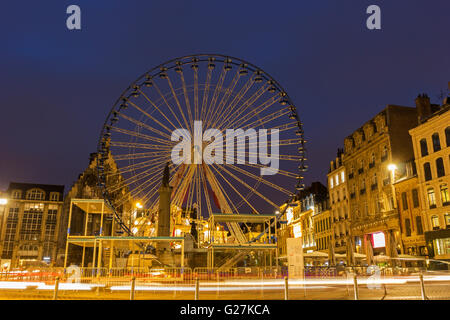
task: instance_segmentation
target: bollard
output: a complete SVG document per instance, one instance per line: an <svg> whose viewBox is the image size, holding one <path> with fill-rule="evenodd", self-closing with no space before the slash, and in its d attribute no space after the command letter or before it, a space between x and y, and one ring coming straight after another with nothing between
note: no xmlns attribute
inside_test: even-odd
<svg viewBox="0 0 450 320"><path fill-rule="evenodd" d="M130 300L134 300L135 298L135 283L136 279L133 275L131 282L130 298Z"/></svg>
<svg viewBox="0 0 450 320"><path fill-rule="evenodd" d="M421 293L422 300L427 300L427 298L425 294L425 289L424 284L423 273L420 273L419 278L420 279Z"/></svg>
<svg viewBox="0 0 450 320"><path fill-rule="evenodd" d="M195 291L195 300L199 300L199 280L200 279L196 278Z"/></svg>
<svg viewBox="0 0 450 320"><path fill-rule="evenodd" d="M59 287L59 283L60 279L59 276L57 277L56 278L54 291L53 300L57 300Z"/></svg>
<svg viewBox="0 0 450 320"><path fill-rule="evenodd" d="M284 277L285 283L285 291L284 289L285 300L289 300L288 291L288 277Z"/></svg>
<svg viewBox="0 0 450 320"><path fill-rule="evenodd" d="M357 275L355 274L353 275L354 291L354 300L359 300L359 296L357 280Z"/></svg>

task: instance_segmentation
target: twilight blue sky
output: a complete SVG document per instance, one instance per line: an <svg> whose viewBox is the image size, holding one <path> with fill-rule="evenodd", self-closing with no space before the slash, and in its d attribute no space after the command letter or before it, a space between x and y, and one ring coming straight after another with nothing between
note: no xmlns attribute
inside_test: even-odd
<svg viewBox="0 0 450 320"><path fill-rule="evenodd" d="M247 0L233 1L197 0L193 1L83 0L47 0L43 1L10 1L2 4L0 23L0 94L1 98L0 135L0 189L5 189L10 181L65 184L67 189L87 165L89 153L95 151L99 133L110 108L122 91L136 78L152 67L170 59L192 53L220 53L242 58L262 68L278 80L294 101L305 124L310 170L306 175L306 182L317 180L325 181L328 165L346 136L376 114L387 104L413 105L418 93L426 92L436 104L441 90L446 90L450 75L450 0L421 1L417 0L378 1L352 0L283 1ZM365 28L366 9L369 4L378 4L382 10L382 31L370 31ZM82 31L66 30L66 7L71 4L80 5L82 12Z"/></svg>

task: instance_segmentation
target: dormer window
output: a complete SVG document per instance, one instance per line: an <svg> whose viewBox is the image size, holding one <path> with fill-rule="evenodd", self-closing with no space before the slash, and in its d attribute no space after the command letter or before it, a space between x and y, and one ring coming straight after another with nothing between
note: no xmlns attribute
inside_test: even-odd
<svg viewBox="0 0 450 320"><path fill-rule="evenodd" d="M27 197L25 197L29 200L44 200L45 193L42 190L38 189L33 189L27 192Z"/></svg>
<svg viewBox="0 0 450 320"><path fill-rule="evenodd" d="M22 192L19 190L14 190L12 193L12 198L15 199L20 199L21 197Z"/></svg>
<svg viewBox="0 0 450 320"><path fill-rule="evenodd" d="M50 196L50 201L59 201L59 195L61 195L57 192L52 192Z"/></svg>

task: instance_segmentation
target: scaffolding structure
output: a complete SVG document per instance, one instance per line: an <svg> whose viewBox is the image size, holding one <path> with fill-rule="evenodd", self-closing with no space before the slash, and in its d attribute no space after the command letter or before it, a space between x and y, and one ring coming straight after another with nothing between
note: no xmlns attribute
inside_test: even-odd
<svg viewBox="0 0 450 320"><path fill-rule="evenodd" d="M134 253L136 249L140 251L147 246L163 242L176 243L180 244L181 254L181 267L184 268L184 237L148 237L126 236L114 236L114 224L113 213L105 203L103 199L72 199L70 205L65 254L64 263L64 269L66 269L69 250L69 245L75 245L83 248L82 255L81 268L85 267L85 262L86 248L93 248L93 253L92 268L100 269L105 266L106 262L102 264L102 258L105 250L109 251L109 260L107 264L109 269L113 268L113 253L115 248L122 249L126 248ZM70 228L72 220L72 210L74 205L82 210L85 215L84 218L85 223L84 228L83 235L72 235ZM89 215L100 214L100 228L98 234L93 234L88 232L88 227ZM109 235L104 235L104 224L105 218L109 215L112 219L111 231ZM138 261L138 265L141 266L141 261ZM140 254L137 259L141 259Z"/></svg>
<svg viewBox="0 0 450 320"><path fill-rule="evenodd" d="M275 227L275 234L271 233L271 226L276 225L277 219L275 214L235 214L213 213L209 218L208 223L209 229L207 251L207 264L208 268L215 268L215 253L220 252L230 252L231 256L225 259L225 262L217 267L222 268L230 267L241 260L248 252L253 251L262 252L264 255L269 254L269 265L272 266L274 252L275 254L275 261L278 261L277 238L277 232ZM261 225L261 232L249 232L243 235L247 238L245 243L227 242L220 241L215 235L221 228L221 224L227 224L229 223L246 224L248 223ZM265 264L266 259L263 260Z"/></svg>

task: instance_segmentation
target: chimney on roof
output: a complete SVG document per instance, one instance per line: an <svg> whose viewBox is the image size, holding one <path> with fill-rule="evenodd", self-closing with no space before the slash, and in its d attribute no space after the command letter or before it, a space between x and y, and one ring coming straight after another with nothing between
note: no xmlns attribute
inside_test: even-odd
<svg viewBox="0 0 450 320"><path fill-rule="evenodd" d="M431 109L430 98L425 94L420 95L420 93L417 98L415 100L418 118L418 123L422 123L427 117L431 115Z"/></svg>

